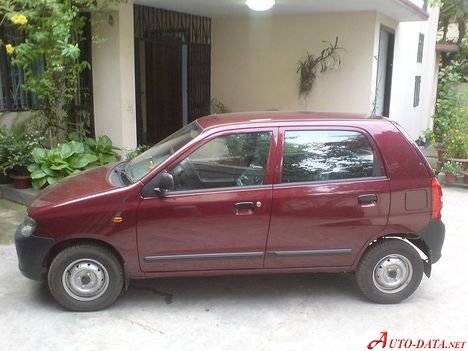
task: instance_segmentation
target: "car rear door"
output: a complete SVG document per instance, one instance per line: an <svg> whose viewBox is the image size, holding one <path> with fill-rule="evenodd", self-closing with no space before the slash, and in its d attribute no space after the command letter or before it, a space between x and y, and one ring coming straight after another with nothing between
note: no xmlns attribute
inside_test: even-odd
<svg viewBox="0 0 468 351"><path fill-rule="evenodd" d="M352 265L360 251L368 240L384 229L388 219L390 200L390 187L375 143L367 133L357 128L303 128L288 128L280 130L278 154L277 159L281 160L276 177L273 192L272 215L266 253L265 268L343 267Z"/></svg>

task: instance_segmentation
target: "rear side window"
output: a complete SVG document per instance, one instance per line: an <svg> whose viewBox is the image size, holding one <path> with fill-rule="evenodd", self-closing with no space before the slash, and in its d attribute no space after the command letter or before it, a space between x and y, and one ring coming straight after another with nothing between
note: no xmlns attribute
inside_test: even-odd
<svg viewBox="0 0 468 351"><path fill-rule="evenodd" d="M359 132L353 131L331 131L318 130L314 131L285 131L285 137L283 158L282 183L319 181L373 177L381 176L380 167L374 151L366 136Z"/></svg>

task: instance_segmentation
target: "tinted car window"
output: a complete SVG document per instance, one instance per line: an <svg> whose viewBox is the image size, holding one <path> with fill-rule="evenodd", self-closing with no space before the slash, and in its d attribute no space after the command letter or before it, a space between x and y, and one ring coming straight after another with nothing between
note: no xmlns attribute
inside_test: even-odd
<svg viewBox="0 0 468 351"><path fill-rule="evenodd" d="M174 177L176 191L185 190L191 190L228 187L237 187L258 185L262 185L264 181L264 176L270 147L272 132L259 132L253 133L234 134L216 138L201 147L169 171Z"/></svg>
<svg viewBox="0 0 468 351"><path fill-rule="evenodd" d="M373 150L368 140L363 134L353 131L324 131L286 131L285 136L282 178L282 183L295 182L320 181L328 180L380 176L380 170Z"/></svg>

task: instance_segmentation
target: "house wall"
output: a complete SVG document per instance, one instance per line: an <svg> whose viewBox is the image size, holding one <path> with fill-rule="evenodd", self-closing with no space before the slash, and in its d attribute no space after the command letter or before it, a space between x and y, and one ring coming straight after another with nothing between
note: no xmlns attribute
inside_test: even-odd
<svg viewBox="0 0 468 351"><path fill-rule="evenodd" d="M265 15L246 17L230 17L214 18L212 25L212 96L220 100L233 111L267 110L271 109L286 110L307 110L367 113L371 112L374 86L373 76L376 12L361 12L360 13L269 16ZM341 53L342 64L339 68L318 76L309 98L306 101L299 99L297 65L307 50L311 53L318 54L325 46L323 40L333 42L338 35L340 46L346 49Z"/></svg>
<svg viewBox="0 0 468 351"><path fill-rule="evenodd" d="M105 134L111 138L116 146L127 148L133 148L137 145L136 133L134 47L133 12L133 0L128 0L119 6L117 10L111 12L112 22L107 18L93 27L93 34L105 39L98 44L93 44L92 55L94 112L95 116L95 130L97 136Z"/></svg>
<svg viewBox="0 0 468 351"><path fill-rule="evenodd" d="M431 16L427 22L400 22L396 27L394 63L390 110L390 118L395 120L403 126L413 139L417 139L425 129L433 127L431 117L434 113L437 87L438 60L435 49L439 9L427 9ZM421 89L419 106L413 108L413 103L416 75L421 75ZM425 37L422 63L417 63L417 56L419 33L423 33ZM378 22L383 20L379 17Z"/></svg>

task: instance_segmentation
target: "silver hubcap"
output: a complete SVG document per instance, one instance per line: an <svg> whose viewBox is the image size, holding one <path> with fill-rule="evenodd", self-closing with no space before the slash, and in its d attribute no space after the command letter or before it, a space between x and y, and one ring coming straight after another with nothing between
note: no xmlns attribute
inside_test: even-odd
<svg viewBox="0 0 468 351"><path fill-rule="evenodd" d="M396 254L385 256L385 257L378 262L373 271L373 277L374 285L382 292L390 294L396 293L404 289L411 281L413 273L413 268L411 262L404 256Z"/></svg>
<svg viewBox="0 0 468 351"><path fill-rule="evenodd" d="M105 293L109 284L109 276L107 271L103 265L96 261L91 259L79 259L68 265L63 274L62 280L63 286L67 293L76 300L83 301L91 301L97 299Z"/></svg>

